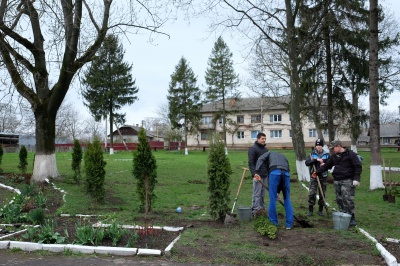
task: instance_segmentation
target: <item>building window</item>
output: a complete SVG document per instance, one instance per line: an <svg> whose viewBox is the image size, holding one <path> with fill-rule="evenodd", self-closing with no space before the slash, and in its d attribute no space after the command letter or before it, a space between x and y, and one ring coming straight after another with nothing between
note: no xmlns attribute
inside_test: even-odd
<svg viewBox="0 0 400 266"><path fill-rule="evenodd" d="M282 115L280 114L273 114L271 115L270 116L270 122L281 122L282 120Z"/></svg>
<svg viewBox="0 0 400 266"><path fill-rule="evenodd" d="M245 138L244 135L244 131L238 131L237 134L237 138L240 139L244 139Z"/></svg>
<svg viewBox="0 0 400 266"><path fill-rule="evenodd" d="M270 138L282 138L282 130L271 130L270 133Z"/></svg>
<svg viewBox="0 0 400 266"><path fill-rule="evenodd" d="M386 145L384 144L390 144L390 138L386 137L383 137L382 140L382 144Z"/></svg>
<svg viewBox="0 0 400 266"><path fill-rule="evenodd" d="M315 129L309 129L309 137L317 137L317 130Z"/></svg>
<svg viewBox="0 0 400 266"><path fill-rule="evenodd" d="M257 136L260 131L251 131L251 138L253 139L257 139Z"/></svg>
<svg viewBox="0 0 400 266"><path fill-rule="evenodd" d="M289 130L289 137L292 138L292 130Z"/></svg>
<svg viewBox="0 0 400 266"><path fill-rule="evenodd" d="M244 122L244 115L238 115L237 118L237 123L239 124L243 124Z"/></svg>
<svg viewBox="0 0 400 266"><path fill-rule="evenodd" d="M261 123L261 115L251 115L251 123Z"/></svg>
<svg viewBox="0 0 400 266"><path fill-rule="evenodd" d="M204 125L212 124L212 116L203 116L201 120L201 123Z"/></svg>
<svg viewBox="0 0 400 266"><path fill-rule="evenodd" d="M201 140L209 140L209 136L208 132L201 132Z"/></svg>

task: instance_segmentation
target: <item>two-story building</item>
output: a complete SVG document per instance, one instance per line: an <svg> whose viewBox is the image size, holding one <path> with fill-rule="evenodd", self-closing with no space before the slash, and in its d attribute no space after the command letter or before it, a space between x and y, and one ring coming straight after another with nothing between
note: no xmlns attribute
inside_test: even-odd
<svg viewBox="0 0 400 266"><path fill-rule="evenodd" d="M267 147L292 148L292 136L291 121L289 111L289 97L267 97L265 98L245 98L238 100L232 99L228 99L225 104L226 116L226 125L227 131L226 142L228 147L244 148L252 145L256 139L258 132L264 132L267 137ZM188 147L201 147L208 146L213 133L218 132L222 135L223 129L222 102L205 104L201 110L201 121L198 133L194 134L188 136ZM318 134L314 124L309 118L303 118L302 123L303 134L306 147L313 147ZM345 143L350 144L350 140L349 136L345 135L336 134L335 138L342 140ZM323 131L324 137L327 141L328 135L327 131Z"/></svg>

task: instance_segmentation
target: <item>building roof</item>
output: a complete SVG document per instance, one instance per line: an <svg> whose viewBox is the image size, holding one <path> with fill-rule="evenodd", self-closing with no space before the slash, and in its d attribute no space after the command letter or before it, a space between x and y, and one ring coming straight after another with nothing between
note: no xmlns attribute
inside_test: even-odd
<svg viewBox="0 0 400 266"><path fill-rule="evenodd" d="M120 129L122 135L126 135L127 136L131 135L134 136L138 135L138 133L141 127L137 126L129 125L124 125L119 128L119 131ZM150 138L154 138L156 136L150 132L146 131L146 137ZM118 130L115 130L113 133L113 135L119 135ZM124 129L128 129L128 130L124 130ZM130 128L132 130L129 130Z"/></svg>
<svg viewBox="0 0 400 266"><path fill-rule="evenodd" d="M380 127L380 138L393 138L400 137L399 132L400 128L399 123L391 123L389 124L381 124ZM358 141L369 141L370 139L369 133L369 129L365 128L364 128L359 138L358 137Z"/></svg>
<svg viewBox="0 0 400 266"><path fill-rule="evenodd" d="M285 110L289 108L290 96L282 96L280 97L274 97L252 98L243 98L239 99L229 98L225 100L225 110L229 112L238 111L259 111L262 107L264 111L273 110ZM213 103L204 104L200 112L203 113L207 113L216 112L222 110L223 105L222 100L217 102Z"/></svg>

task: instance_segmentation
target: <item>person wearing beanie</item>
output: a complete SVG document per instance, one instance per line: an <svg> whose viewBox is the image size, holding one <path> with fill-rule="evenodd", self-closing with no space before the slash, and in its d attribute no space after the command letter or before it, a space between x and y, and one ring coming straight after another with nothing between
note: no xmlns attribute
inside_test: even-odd
<svg viewBox="0 0 400 266"><path fill-rule="evenodd" d="M308 204L309 208L308 211L307 216L313 216L313 209L316 202L317 190L319 195L318 206L319 206L318 211L318 215L323 216L323 210L324 204L323 198L325 198L327 185L327 171L322 173L320 180L322 191L319 189L317 180L313 178L310 178L309 189ZM325 161L329 158L329 152L325 151L323 148L324 143L322 139L317 139L315 143L314 149L308 158L306 159L305 164L309 167L310 175L311 176L315 169L319 169L321 165L323 165ZM323 197L321 196L323 192Z"/></svg>
<svg viewBox="0 0 400 266"><path fill-rule="evenodd" d="M254 144L249 148L248 153L248 164L252 177L256 174L255 170L258 158L269 150L266 147L266 135L261 132L257 134L257 139ZM265 204L264 200L266 192L266 189L257 181L253 180L252 208L252 217L259 211L265 211ZM267 172L266 167L262 167L260 171L260 175L262 183L266 183L267 176Z"/></svg>
<svg viewBox="0 0 400 266"><path fill-rule="evenodd" d="M343 147L340 140L335 140L330 143L329 149L333 152L328 160L315 172L311 175L315 179L317 175L320 176L326 171L334 167L332 174L334 181L334 186L336 198L336 202L340 211L351 215L350 226L355 226L357 225L354 212L355 208L354 200L356 187L360 185L360 181L362 170L362 166L361 161L356 153L349 149Z"/></svg>

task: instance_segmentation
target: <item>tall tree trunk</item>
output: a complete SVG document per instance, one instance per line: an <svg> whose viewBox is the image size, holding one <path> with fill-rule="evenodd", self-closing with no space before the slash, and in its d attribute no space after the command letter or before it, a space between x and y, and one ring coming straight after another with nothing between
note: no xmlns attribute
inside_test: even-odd
<svg viewBox="0 0 400 266"><path fill-rule="evenodd" d="M53 177L59 177L56 161L55 150L55 126L56 114L48 111L47 106L40 106L34 111L36 126L35 130L36 138L36 152L35 156L33 174L32 179L36 182L43 182L46 178Z"/></svg>
<svg viewBox="0 0 400 266"><path fill-rule="evenodd" d="M113 121L114 123L113 114L111 110L110 112L110 116L109 114L110 118L110 149L109 153L112 154L114 154L113 143L114 143L113 138Z"/></svg>
<svg viewBox="0 0 400 266"><path fill-rule="evenodd" d="M301 100L301 92L299 84L300 80L298 70L299 64L297 50L297 42L295 34L295 27L294 16L292 15L291 0L285 0L286 8L287 33L288 53L290 64L290 79L291 97L290 112L291 118L292 140L293 145L296 157L296 168L299 180L310 180L310 176L307 168L305 164L305 157L306 159L304 139L300 114Z"/></svg>
<svg viewBox="0 0 400 266"><path fill-rule="evenodd" d="M329 141L333 141L335 139L334 118L333 111L334 113L333 100L333 89L332 82L333 78L332 73L332 69L331 46L329 30L329 26L326 26L324 31L325 39L326 61L326 68L327 90L327 107L328 113L327 111L328 125L328 133Z"/></svg>
<svg viewBox="0 0 400 266"><path fill-rule="evenodd" d="M382 180L381 164L380 141L379 106L379 74L378 70L379 65L378 58L378 0L370 0L370 30L369 59L370 96L369 94L370 110L370 138L371 160L370 183L370 188L371 190L384 187Z"/></svg>

